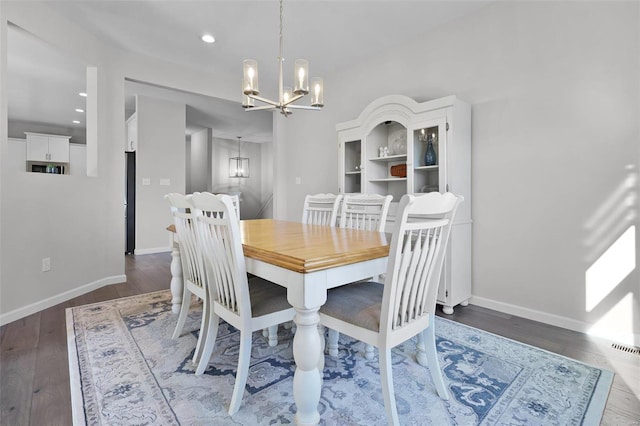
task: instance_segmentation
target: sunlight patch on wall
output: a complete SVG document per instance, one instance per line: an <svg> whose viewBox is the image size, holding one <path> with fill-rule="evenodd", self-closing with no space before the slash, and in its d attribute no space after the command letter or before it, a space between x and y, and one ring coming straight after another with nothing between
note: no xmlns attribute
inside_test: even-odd
<svg viewBox="0 0 640 426"><path fill-rule="evenodd" d="M636 257L635 226L630 226L587 270L585 274L586 298L586 311L589 312L593 309L619 284L634 270L636 266L635 261Z"/></svg>
<svg viewBox="0 0 640 426"><path fill-rule="evenodd" d="M637 214L637 187L638 175L633 171L636 168L632 166L626 166L630 171L626 177L608 196L588 220L585 224L585 229L587 236L583 242L588 249L586 260L590 262L602 253L607 250L613 237L620 234L636 220Z"/></svg>
<svg viewBox="0 0 640 426"><path fill-rule="evenodd" d="M614 306L605 314L589 329L588 334L626 345L637 346L640 344L634 337L634 300L633 293L628 293Z"/></svg>

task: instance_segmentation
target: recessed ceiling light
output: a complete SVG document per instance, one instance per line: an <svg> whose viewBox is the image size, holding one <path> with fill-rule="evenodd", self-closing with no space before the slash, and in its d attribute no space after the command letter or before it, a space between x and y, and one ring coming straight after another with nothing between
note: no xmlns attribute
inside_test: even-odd
<svg viewBox="0 0 640 426"><path fill-rule="evenodd" d="M76 120L73 120L73 123L76 124L80 124L80 121Z"/></svg>
<svg viewBox="0 0 640 426"><path fill-rule="evenodd" d="M78 108L74 110L77 112L82 113L85 111L82 109Z"/></svg>
<svg viewBox="0 0 640 426"><path fill-rule="evenodd" d="M215 38L211 35L209 34L205 34L201 37L202 41L203 41L207 43L213 43L215 42Z"/></svg>
<svg viewBox="0 0 640 426"><path fill-rule="evenodd" d="M87 97L87 94L83 92L81 92L80 91L79 96L83 97Z"/></svg>

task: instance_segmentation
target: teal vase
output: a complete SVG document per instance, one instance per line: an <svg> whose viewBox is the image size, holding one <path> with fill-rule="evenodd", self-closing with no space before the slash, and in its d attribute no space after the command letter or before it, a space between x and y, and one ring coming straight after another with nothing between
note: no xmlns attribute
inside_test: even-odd
<svg viewBox="0 0 640 426"><path fill-rule="evenodd" d="M428 141L424 159L425 165L426 166L431 166L436 165L437 161L436 154L435 150L433 146L433 139L429 137Z"/></svg>

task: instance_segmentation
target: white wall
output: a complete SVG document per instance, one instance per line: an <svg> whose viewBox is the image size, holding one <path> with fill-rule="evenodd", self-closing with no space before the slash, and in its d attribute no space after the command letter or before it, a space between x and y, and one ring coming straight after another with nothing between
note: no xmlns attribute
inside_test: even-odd
<svg viewBox="0 0 640 426"><path fill-rule="evenodd" d="M223 70L210 70L216 73L216 81L211 81L211 73L204 73L111 48L50 10L46 2L0 2L0 123L7 123L6 100L6 50L7 20L15 23L85 64L97 67L98 81L96 107L98 114L95 132L97 136L97 176L61 176L18 172L8 165L7 125L0 125L0 323L6 323L106 284L124 281L124 222L123 218L125 118L124 77L225 99L236 99L237 79ZM178 173L169 169L156 170L150 165L147 174L152 180L158 207L150 215L163 215L146 224L158 233L158 240L143 240L144 247L168 247L168 237L164 229L169 221L169 210L161 196L171 187L158 187L159 177L168 177L184 191L185 168ZM51 257L51 272L41 272L41 262L44 257ZM184 164L184 130L181 136L181 154L169 154ZM160 168L169 163L163 158Z"/></svg>
<svg viewBox="0 0 640 426"><path fill-rule="evenodd" d="M4 323L95 287L124 280L124 260L122 254L122 236L117 234L123 226L115 221L116 213L122 214L121 204L113 201L121 198L122 186L113 186L113 179L117 171L106 166L114 159L109 153L108 141L116 139L114 129L118 128L113 114L105 113L97 128L102 140L99 148L101 175L95 178L27 173L11 168L7 154L6 109L6 59L7 19L34 32L62 50L83 52L82 62L99 65L104 71L98 82L98 88L103 97L103 106L114 100L113 80L108 71L111 54L109 50L103 51L101 57L96 56L97 50L85 48L92 43L92 37L77 32L73 26L38 8L36 3L0 2L0 10L0 100L0 129L1 161L0 201L0 322ZM41 272L41 262L46 256L51 258L51 272Z"/></svg>
<svg viewBox="0 0 640 426"><path fill-rule="evenodd" d="M211 173L212 169L211 146L212 132L209 127L191 135L189 146L187 150L187 155L189 159L187 167L187 178L186 193L201 192L211 192Z"/></svg>
<svg viewBox="0 0 640 426"><path fill-rule="evenodd" d="M136 111L138 124L138 147L136 153L136 243L135 254L145 254L171 250L170 236L166 228L172 221L168 202L164 199L164 195L172 192L185 193L185 151L186 109L185 104L136 95Z"/></svg>
<svg viewBox="0 0 640 426"><path fill-rule="evenodd" d="M260 146L261 168L260 185L261 200L260 201L260 208L262 212L258 214L257 218L273 218L273 202L274 180L273 144L274 143L262 143Z"/></svg>
<svg viewBox="0 0 640 426"><path fill-rule="evenodd" d="M599 334L622 338L640 334L640 236L638 223L639 111L639 2L498 2L462 20L374 58L325 77L325 110L296 116L279 129L286 133L277 140L286 144L286 148L276 147L279 172L285 175L276 181L276 190L288 199L277 207L285 219L298 220L305 193L337 191L337 147L335 123L355 118L368 103L385 94L401 94L423 101L453 94L472 104L473 278L474 303L584 331L598 324L606 329ZM631 265L629 274L619 273L626 265L610 267L603 282L595 285L607 296L590 311L586 309L586 282L590 269L627 228L634 234L635 244L626 249ZM605 278L624 275L614 283ZM294 177L301 177L302 184L296 186ZM608 283L614 288L609 292L604 288Z"/></svg>

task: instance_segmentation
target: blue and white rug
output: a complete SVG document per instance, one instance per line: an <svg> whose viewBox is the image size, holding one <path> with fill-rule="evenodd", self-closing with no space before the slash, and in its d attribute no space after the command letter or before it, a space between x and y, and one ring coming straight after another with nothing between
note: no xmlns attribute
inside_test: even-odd
<svg viewBox="0 0 640 426"><path fill-rule="evenodd" d="M238 358L239 332L223 322L220 326L215 351L205 375L196 378L191 360L197 337L200 312L190 315L182 338L171 340L177 316L171 313L170 292L164 291L67 309L67 324L74 425L272 425L293 424L295 409L292 395L293 363L291 330L280 327L278 346L271 348L261 333L254 333L251 368L240 411L231 418L227 413ZM438 398L427 369L415 362L415 341L410 341L395 349L393 355L393 377L400 421L404 425L597 425L600 421L613 377L611 372L441 318L436 318L436 332L440 364L452 397L448 402ZM363 355L363 344L341 335L339 357L326 357L323 388L319 408L323 425L385 425L386 421L377 358L368 362Z"/></svg>

